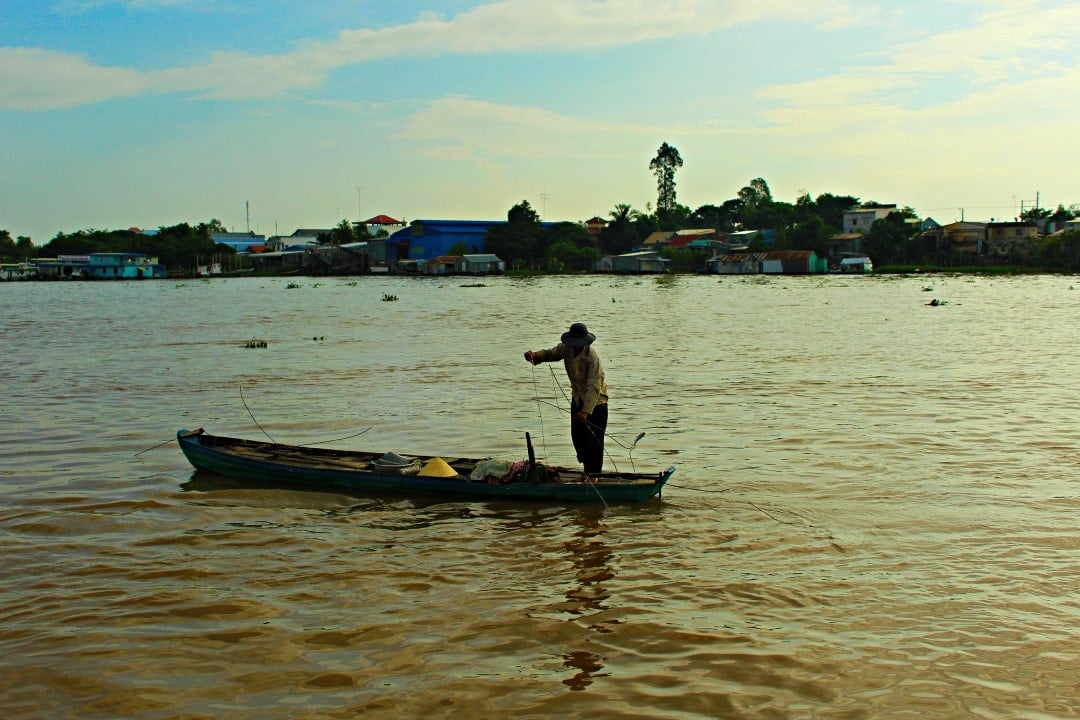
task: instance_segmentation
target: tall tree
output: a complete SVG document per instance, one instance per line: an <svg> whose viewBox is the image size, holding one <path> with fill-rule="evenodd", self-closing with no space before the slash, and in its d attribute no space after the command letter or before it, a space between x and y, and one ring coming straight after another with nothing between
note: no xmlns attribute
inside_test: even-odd
<svg viewBox="0 0 1080 720"><path fill-rule="evenodd" d="M677 148L664 142L658 150L656 157L652 159L649 166L657 179L658 196L657 205L657 212L658 216L675 209L676 204L675 175L676 170L683 165L683 160Z"/></svg>
<svg viewBox="0 0 1080 720"><path fill-rule="evenodd" d="M31 238L27 236L18 236L16 243L16 251L17 259L24 261L28 260L35 256L36 249L32 242Z"/></svg>
<svg viewBox="0 0 1080 720"><path fill-rule="evenodd" d="M334 245L345 245L356 241L356 234L354 230L353 224L346 219L342 219L338 225L330 232L330 242Z"/></svg>
<svg viewBox="0 0 1080 720"><path fill-rule="evenodd" d="M597 248L596 238L588 234L582 225L577 223L563 222L550 227L546 232L547 248L543 266L551 270L568 271L587 271L595 269L596 262L600 257L600 252Z"/></svg>
<svg viewBox="0 0 1080 720"><path fill-rule="evenodd" d="M760 205L772 201L772 197L771 192L767 183L764 179L759 177L750 181L749 185L741 189L738 193L738 197L747 205Z"/></svg>
<svg viewBox="0 0 1080 720"><path fill-rule="evenodd" d="M843 228L843 217L845 212L855 206L859 205L860 201L858 197L849 195L837 195L830 193L824 193L817 196L813 204L816 213L826 224L837 232L841 232Z"/></svg>
<svg viewBox="0 0 1080 720"><path fill-rule="evenodd" d="M7 260L14 260L17 254L15 242L11 237L9 231L4 229L0 229L0 259Z"/></svg>
<svg viewBox="0 0 1080 720"><path fill-rule="evenodd" d="M526 199L508 210L506 224L493 226L488 230L485 240L485 251L497 255L511 267L525 267L537 269L546 249L544 232L538 215Z"/></svg>

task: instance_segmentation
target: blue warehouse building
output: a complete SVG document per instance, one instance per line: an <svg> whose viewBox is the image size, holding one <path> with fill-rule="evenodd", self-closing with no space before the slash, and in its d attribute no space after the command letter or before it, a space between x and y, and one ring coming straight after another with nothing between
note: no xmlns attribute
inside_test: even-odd
<svg viewBox="0 0 1080 720"><path fill-rule="evenodd" d="M387 260L393 262L409 260L416 261L432 261L437 258L450 255L449 249L459 243L464 243L467 249L467 254L476 254L483 253L487 231L494 226L505 225L507 221L449 220L414 220L409 226L390 235L386 240Z"/></svg>

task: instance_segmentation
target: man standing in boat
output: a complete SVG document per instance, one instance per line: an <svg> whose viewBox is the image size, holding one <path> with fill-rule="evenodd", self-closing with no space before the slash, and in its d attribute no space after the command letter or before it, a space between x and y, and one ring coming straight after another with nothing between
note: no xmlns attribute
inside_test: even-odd
<svg viewBox="0 0 1080 720"><path fill-rule="evenodd" d="M604 441L608 417L608 397L601 360L592 346L596 336L588 331L585 323L575 322L561 337L561 343L550 349L524 352L525 359L535 365L545 362L562 360L572 388L571 407L571 436L578 460L583 463L586 474L601 473L604 453Z"/></svg>

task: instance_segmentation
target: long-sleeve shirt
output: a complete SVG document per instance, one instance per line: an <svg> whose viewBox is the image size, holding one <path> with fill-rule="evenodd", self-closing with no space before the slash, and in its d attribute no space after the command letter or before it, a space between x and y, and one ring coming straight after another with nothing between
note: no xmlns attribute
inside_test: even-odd
<svg viewBox="0 0 1080 720"><path fill-rule="evenodd" d="M607 404L608 398L603 369L599 355L589 346L575 356L572 348L561 342L551 349L534 351L534 359L538 362L548 362L558 360L563 360L567 376L572 388L572 399L581 403L581 410L590 415L596 406Z"/></svg>

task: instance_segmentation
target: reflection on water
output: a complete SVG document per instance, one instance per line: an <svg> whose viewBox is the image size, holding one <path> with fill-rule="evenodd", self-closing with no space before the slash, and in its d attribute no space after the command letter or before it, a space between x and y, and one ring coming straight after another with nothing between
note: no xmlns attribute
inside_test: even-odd
<svg viewBox="0 0 1080 720"><path fill-rule="evenodd" d="M278 718L397 717L1076 717L1080 693L1075 681L1080 438L1072 398L1080 395L1080 299L1075 278L702 277L656 282L648 277L492 279L475 288L451 280L378 278L312 283L287 291L281 281L0 284L5 422L0 424L1 580L2 717ZM641 506L585 507L257 487L193 471L170 439L181 426L257 438L260 426L283 443L326 443L372 451L523 458L526 431L547 463L574 462L557 387L535 378L520 351L554 341L576 319L597 333L613 403L609 431L626 445L645 432L633 455L609 442L615 465L679 470L660 501ZM251 336L268 341L265 350L242 347Z"/></svg>
<svg viewBox="0 0 1080 720"><path fill-rule="evenodd" d="M582 508L575 513L574 522L577 528L572 539L564 544L572 562L576 584L566 591L566 612L576 617L607 609L605 602L610 596L604 583L616 577L609 563L613 554L603 540L602 507ZM604 677L600 672L603 668L602 659L594 653L584 650L574 650L564 655L565 666L577 670L575 675L562 682L575 691L583 690L592 683L594 677ZM587 627L590 631L607 632L602 620Z"/></svg>

